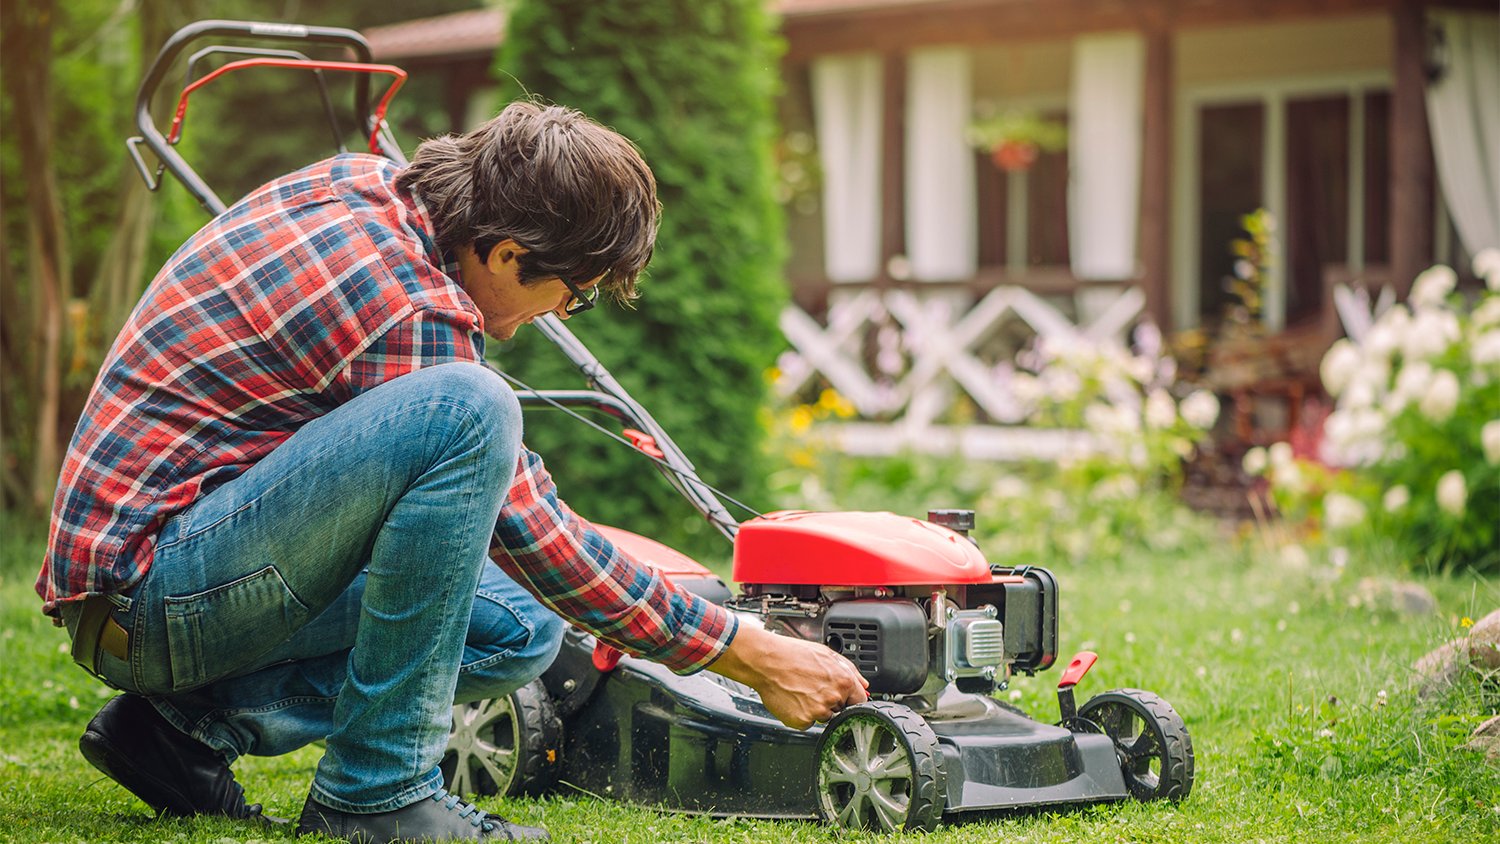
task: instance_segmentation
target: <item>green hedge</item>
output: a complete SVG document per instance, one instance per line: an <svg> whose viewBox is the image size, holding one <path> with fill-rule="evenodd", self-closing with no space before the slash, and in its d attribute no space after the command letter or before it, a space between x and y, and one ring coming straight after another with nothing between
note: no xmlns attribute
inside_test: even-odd
<svg viewBox="0 0 1500 844"><path fill-rule="evenodd" d="M767 503L760 414L767 392L765 373L783 346L776 320L787 296L780 272L783 255L783 219L773 197L773 101L780 44L761 0L678 0L670 2L561 0L517 4L497 64L497 77L508 80L507 97L531 95L578 109L636 142L656 175L665 213L640 304L632 312L610 305L569 321L569 326L683 447L705 480L758 507ZM580 514L660 539L692 553L724 551L716 534L659 479L640 456L561 416L533 414L528 420L527 443L545 457L565 498ZM508 371L539 386L578 386L570 367L538 334L523 330L515 342L496 348L493 358Z"/></svg>

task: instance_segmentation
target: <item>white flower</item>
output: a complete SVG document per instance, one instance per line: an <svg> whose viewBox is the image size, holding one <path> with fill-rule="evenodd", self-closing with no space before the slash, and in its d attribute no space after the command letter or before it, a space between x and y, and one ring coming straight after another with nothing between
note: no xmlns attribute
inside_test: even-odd
<svg viewBox="0 0 1500 844"><path fill-rule="evenodd" d="M1042 386L1036 377L1028 373L1020 372L1013 375L1010 381L1010 389L1013 396L1022 404L1028 406L1032 405L1043 396Z"/></svg>
<svg viewBox="0 0 1500 844"><path fill-rule="evenodd" d="M1408 402L1424 396L1434 376L1433 367L1424 361L1414 361L1404 366L1396 376L1393 394Z"/></svg>
<svg viewBox="0 0 1500 844"><path fill-rule="evenodd" d="M1181 406L1182 417L1191 425L1201 430L1206 430L1212 427L1218 418L1220 407L1219 401L1213 393L1206 390L1197 390L1184 399Z"/></svg>
<svg viewBox="0 0 1500 844"><path fill-rule="evenodd" d="M1482 428L1480 437L1483 451L1487 462L1492 465L1500 464L1500 419L1488 421Z"/></svg>
<svg viewBox="0 0 1500 844"><path fill-rule="evenodd" d="M1443 510L1455 516L1462 516L1466 507L1467 491L1464 475L1460 470L1455 469L1447 472L1439 480L1436 491L1436 498L1439 505Z"/></svg>
<svg viewBox="0 0 1500 844"><path fill-rule="evenodd" d="M1429 420L1439 424L1447 421L1453 414L1458 404L1460 387L1457 377L1453 372L1443 369L1438 371L1429 386L1419 405L1421 411Z"/></svg>
<svg viewBox="0 0 1500 844"><path fill-rule="evenodd" d="M1088 405L1084 410L1083 417L1086 428L1099 433L1109 433L1114 423L1114 416L1112 408L1106 404L1096 402Z"/></svg>
<svg viewBox="0 0 1500 844"><path fill-rule="evenodd" d="M1476 338L1471 348L1471 359L1476 366L1487 366L1500 364L1500 327L1483 333ZM1500 298L1494 301L1500 302Z"/></svg>
<svg viewBox="0 0 1500 844"><path fill-rule="evenodd" d="M1041 383L1048 397L1054 401L1064 403L1074 400L1083 386L1080 377L1070 369L1055 365L1047 368L1041 375Z"/></svg>
<svg viewBox="0 0 1500 844"><path fill-rule="evenodd" d="M1155 389L1148 395L1145 405L1145 421L1148 429L1159 429L1171 427L1177 420L1177 407L1175 402L1165 390Z"/></svg>
<svg viewBox="0 0 1500 844"><path fill-rule="evenodd" d="M1299 465L1293 462L1276 468L1274 474L1274 482L1276 486L1293 494L1298 495L1306 491L1306 480Z"/></svg>
<svg viewBox="0 0 1500 844"><path fill-rule="evenodd" d="M1271 467L1278 469L1288 466L1292 463L1294 456L1293 451L1289 443L1285 442L1277 442L1270 446L1268 450L1268 456Z"/></svg>
<svg viewBox="0 0 1500 844"><path fill-rule="evenodd" d="M1393 321L1382 319L1372 326L1362 339L1360 348L1366 357L1377 359L1387 359L1402 343L1402 333L1408 324L1407 320ZM1405 316L1404 308L1397 311Z"/></svg>
<svg viewBox="0 0 1500 844"><path fill-rule="evenodd" d="M1378 410L1367 408L1351 408L1345 407L1335 411L1327 417L1324 427L1325 436L1320 451L1320 456L1331 465L1346 466L1366 465L1377 462L1385 455L1387 448L1385 441L1388 431L1388 424L1385 416Z"/></svg>
<svg viewBox="0 0 1500 844"><path fill-rule="evenodd" d="M1356 499L1342 493L1331 492L1324 497L1324 509L1325 523L1330 530L1338 531L1355 527L1364 522L1367 514L1364 505Z"/></svg>
<svg viewBox="0 0 1500 844"><path fill-rule="evenodd" d="M1368 380L1361 378L1356 378L1347 388L1339 400L1340 406L1351 408L1367 408L1373 406L1378 398L1378 393L1375 387Z"/></svg>
<svg viewBox="0 0 1500 844"><path fill-rule="evenodd" d="M1253 476L1259 476L1266 470L1268 463L1267 453L1265 449L1257 446L1249 449L1245 454L1242 461L1242 467L1246 474Z"/></svg>
<svg viewBox="0 0 1500 844"><path fill-rule="evenodd" d="M1151 382L1157 367L1156 361L1149 357L1143 356L1131 356L1122 367L1128 377L1141 384L1146 384Z"/></svg>
<svg viewBox="0 0 1500 844"><path fill-rule="evenodd" d="M1500 296L1488 296L1476 306L1471 315L1471 326L1478 331L1500 324Z"/></svg>
<svg viewBox="0 0 1500 844"><path fill-rule="evenodd" d="M1325 355L1320 365L1320 376L1324 387L1331 396L1337 397L1352 379L1355 370L1360 364L1360 351L1347 339L1340 339L1333 344Z"/></svg>
<svg viewBox="0 0 1500 844"><path fill-rule="evenodd" d="M1460 330L1457 318L1452 312L1441 309L1427 309L1419 311L1413 319L1410 328L1403 336L1402 353L1409 360L1418 360L1434 357L1446 351L1450 344L1459 339Z"/></svg>
<svg viewBox="0 0 1500 844"><path fill-rule="evenodd" d="M1283 566L1293 570L1302 571L1307 569L1311 562L1310 557L1306 550L1299 544L1288 544L1281 548L1279 554L1279 560Z"/></svg>
<svg viewBox="0 0 1500 844"><path fill-rule="evenodd" d="M1442 265L1435 265L1419 274L1414 281L1409 300L1413 307L1417 309L1441 307L1449 294L1453 292L1457 282L1457 275L1453 269Z"/></svg>
<svg viewBox="0 0 1500 844"><path fill-rule="evenodd" d="M1484 279L1488 288L1493 291L1500 291L1500 249L1491 247L1481 250L1473 259L1472 266L1475 276Z"/></svg>
<svg viewBox="0 0 1500 844"><path fill-rule="evenodd" d="M1388 513L1395 513L1402 509L1409 503L1410 497L1409 491L1405 485L1396 485L1387 490L1384 495L1382 501L1383 508Z"/></svg>

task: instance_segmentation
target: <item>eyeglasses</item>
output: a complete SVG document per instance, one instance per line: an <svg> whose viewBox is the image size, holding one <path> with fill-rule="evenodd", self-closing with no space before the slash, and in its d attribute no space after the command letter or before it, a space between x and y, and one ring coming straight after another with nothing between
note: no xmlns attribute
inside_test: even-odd
<svg viewBox="0 0 1500 844"><path fill-rule="evenodd" d="M602 281L596 284L585 292L573 283L565 278L560 279L572 295L564 307L564 314L573 315L592 309L598 297Z"/></svg>

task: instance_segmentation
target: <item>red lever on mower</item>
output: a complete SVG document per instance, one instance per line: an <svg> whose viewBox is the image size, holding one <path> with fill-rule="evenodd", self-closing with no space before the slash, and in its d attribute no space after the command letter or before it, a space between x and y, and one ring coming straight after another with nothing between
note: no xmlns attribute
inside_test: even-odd
<svg viewBox="0 0 1500 844"><path fill-rule="evenodd" d="M1093 666L1098 658L1096 653L1089 651L1082 651L1075 656L1063 672L1058 684L1058 696L1061 719L1060 723L1067 724L1076 717L1077 711L1073 692L1073 688Z"/></svg>
<svg viewBox="0 0 1500 844"><path fill-rule="evenodd" d="M602 641L596 641L591 660L594 667L600 672L609 673L616 667L623 657L623 652Z"/></svg>
<svg viewBox="0 0 1500 844"><path fill-rule="evenodd" d="M627 428L622 431L623 436L627 438L637 450L649 456L659 459L665 459L665 454L657 444L653 436L639 430L631 428Z"/></svg>

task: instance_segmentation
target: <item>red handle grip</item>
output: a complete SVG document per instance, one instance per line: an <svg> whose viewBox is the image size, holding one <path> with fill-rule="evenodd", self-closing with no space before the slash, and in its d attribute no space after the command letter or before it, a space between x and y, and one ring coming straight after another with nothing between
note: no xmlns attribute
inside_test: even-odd
<svg viewBox="0 0 1500 844"><path fill-rule="evenodd" d="M1089 651L1082 651L1075 656L1063 672L1058 684L1059 689L1069 688L1076 685L1093 666L1098 658L1096 653Z"/></svg>

